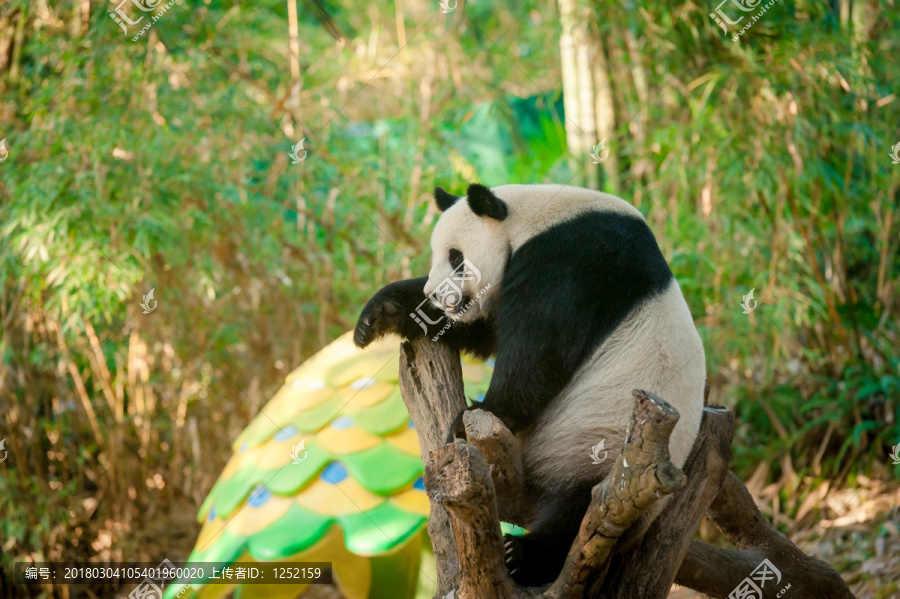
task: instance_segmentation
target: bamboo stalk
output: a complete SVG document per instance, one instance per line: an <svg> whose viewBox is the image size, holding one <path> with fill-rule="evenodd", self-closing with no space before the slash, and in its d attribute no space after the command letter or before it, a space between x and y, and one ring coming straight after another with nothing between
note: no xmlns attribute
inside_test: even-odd
<svg viewBox="0 0 900 599"><path fill-rule="evenodd" d="M420 191L426 142L430 131L431 113L431 107L433 92L433 83L435 71L435 59L431 55L427 61L426 72L419 85L420 105L420 116L419 120L420 132L417 142L417 148L411 173L410 190L408 196L404 224L407 229L412 231L416 205L420 195Z"/></svg>
<svg viewBox="0 0 900 599"><path fill-rule="evenodd" d="M578 84L575 55L576 51L574 31L577 26L575 15L575 5L574 0L557 0L561 25L560 38L560 51L564 109L566 116L565 126L569 151L575 156L583 145L580 131L576 124L580 121L579 114L580 106L577 101L578 95Z"/></svg>
<svg viewBox="0 0 900 599"><path fill-rule="evenodd" d="M397 33L398 44L398 48L404 48L407 43L407 39L405 27L405 18L403 2L402 0L395 0L395 21Z"/></svg>
<svg viewBox="0 0 900 599"><path fill-rule="evenodd" d="M94 371L96 381L99 385L109 407L117 422L122 422L120 409L111 385L112 379L99 339L92 325L89 321L85 321L85 334L91 348L90 360Z"/></svg>
<svg viewBox="0 0 900 599"><path fill-rule="evenodd" d="M290 105L292 109L300 106L299 95L302 85L299 60L299 40L298 25L297 0L287 0L288 17L289 49L289 60L291 76L290 98Z"/></svg>
<svg viewBox="0 0 900 599"><path fill-rule="evenodd" d="M46 322L49 329L53 332L62 355L65 366L69 374L72 379L84 410L87 416L96 442L98 446L102 446L104 439L93 407L81 374L73 362L71 353L63 337L59 324L48 318Z"/></svg>

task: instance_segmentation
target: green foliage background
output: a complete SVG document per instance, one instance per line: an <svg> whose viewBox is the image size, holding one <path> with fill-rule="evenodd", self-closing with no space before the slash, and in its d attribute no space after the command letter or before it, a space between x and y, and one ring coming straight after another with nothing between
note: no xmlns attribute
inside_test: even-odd
<svg viewBox="0 0 900 599"><path fill-rule="evenodd" d="M155 559L160 545L187 553L194 536L192 515L224 464L230 443L294 366L351 327L366 298L386 282L427 272L432 186L462 193L467 182L583 183L591 158L568 155L561 86L557 7L532 0L502 5L474 1L447 15L434 3L299 2L299 79L291 79L286 2L180 1L135 43L95 3L12 0L0 8L0 120L10 156L0 166L0 426L10 457L0 468L0 533L3 570L24 557L82 560L101 552L113 559ZM853 485L855 476L897 477L886 453L900 438L900 359L897 352L900 266L899 169L887 155L900 136L897 4L868 2L848 21L823 4L781 0L736 44L721 34L704 3L595 3L593 21L612 58L617 135L606 144L619 160L618 192L644 211L684 290L706 345L713 401L733 408L738 422L732 467L745 477L757 470L782 485L782 510L791 515L821 481ZM307 160L291 165L287 151L304 137ZM153 287L159 308L145 315L138 304ZM739 304L752 287L760 306L747 316Z"/></svg>

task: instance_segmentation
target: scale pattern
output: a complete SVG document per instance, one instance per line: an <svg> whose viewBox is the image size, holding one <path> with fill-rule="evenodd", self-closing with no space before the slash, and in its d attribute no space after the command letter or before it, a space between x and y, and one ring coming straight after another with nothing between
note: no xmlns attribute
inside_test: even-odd
<svg viewBox="0 0 900 599"><path fill-rule="evenodd" d="M401 599L415 595L429 505L422 480L423 468L417 436L398 389L399 338L384 338L361 351L353 345L351 333L346 333L289 374L284 385L235 441L232 457L199 510L198 519L203 525L189 561L227 563L333 561L336 582L347 599ZM292 585L193 584L181 597L219 598L235 590L235 597L296 597L304 587ZM479 402L486 392L493 369L489 364L462 359L466 397ZM167 586L165 598L175 598L185 587L177 584Z"/></svg>

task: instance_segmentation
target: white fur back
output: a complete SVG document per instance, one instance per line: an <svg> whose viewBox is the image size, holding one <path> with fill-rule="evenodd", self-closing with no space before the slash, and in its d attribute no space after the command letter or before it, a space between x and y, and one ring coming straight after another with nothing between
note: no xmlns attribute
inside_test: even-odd
<svg viewBox="0 0 900 599"><path fill-rule="evenodd" d="M504 225L508 239L514 251L544 230L579 215L594 211L599 211L629 214L643 220L642 214L632 205L620 198L598 191L564 185L542 185L504 185L491 188L494 195L506 202L509 213Z"/></svg>
<svg viewBox="0 0 900 599"><path fill-rule="evenodd" d="M532 436L523 440L525 462L538 487L552 488L554 483L565 484L575 477L598 481L604 477L621 449L633 409L632 389L642 389L656 394L679 410L680 418L670 440L671 460L678 466L682 466L690 452L701 422L706 371L703 347L678 283L674 280L664 293L649 300L614 332L579 370L572 381L542 416ZM608 457L600 464L593 464L590 456L591 448L604 439Z"/></svg>

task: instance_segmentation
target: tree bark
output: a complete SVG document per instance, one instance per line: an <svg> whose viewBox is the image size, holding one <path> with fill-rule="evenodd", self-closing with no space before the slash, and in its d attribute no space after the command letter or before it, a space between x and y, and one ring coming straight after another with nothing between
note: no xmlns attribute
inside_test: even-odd
<svg viewBox="0 0 900 599"><path fill-rule="evenodd" d="M507 573L494 489L488 464L478 449L461 440L430 452L426 460L425 484L432 505L443 505L450 513L450 522L461 569L461 577L456 592L457 598L504 599L515 596L515 585Z"/></svg>
<svg viewBox="0 0 900 599"><path fill-rule="evenodd" d="M530 520L527 513L524 469L515 438L499 419L489 412L475 410L464 413L464 421L468 442L480 451L490 466L490 470L498 501L499 517L501 521L521 525Z"/></svg>

